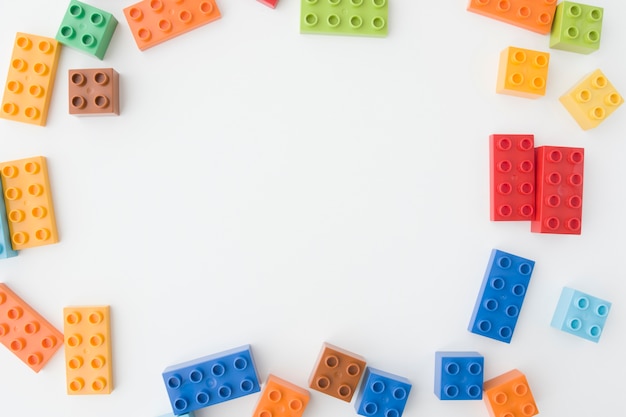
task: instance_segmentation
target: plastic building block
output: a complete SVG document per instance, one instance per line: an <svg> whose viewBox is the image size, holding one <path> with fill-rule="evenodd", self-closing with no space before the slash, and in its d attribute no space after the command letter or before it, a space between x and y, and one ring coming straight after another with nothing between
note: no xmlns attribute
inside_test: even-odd
<svg viewBox="0 0 626 417"><path fill-rule="evenodd" d="M518 256L495 249L493 248L468 328L470 332L507 343L511 341L533 270L535 262Z"/></svg>
<svg viewBox="0 0 626 417"><path fill-rule="evenodd" d="M64 307L65 357L66 361L67 393L71 395L98 394L109 394L113 391L111 349L110 314L110 306L85 306L81 307Z"/></svg>
<svg viewBox="0 0 626 417"><path fill-rule="evenodd" d="M564 287L551 323L551 326L563 331L597 343L599 340L604 328L611 306L610 302L600 299L571 288Z"/></svg>
<svg viewBox="0 0 626 417"><path fill-rule="evenodd" d="M480 400L482 397L483 385L483 379L484 357L476 352L436 352L435 357L435 378L434 391L436 396L441 400Z"/></svg>
<svg viewBox="0 0 626 417"><path fill-rule="evenodd" d="M560 101L576 121L583 130L588 130L596 127L612 114L624 101L623 97L619 94L599 68L583 79L559 98Z"/></svg>
<svg viewBox="0 0 626 417"><path fill-rule="evenodd" d="M103 68L101 69L81 69L69 70L68 74L69 96L69 113L76 115L119 115L119 75L113 68Z"/></svg>
<svg viewBox="0 0 626 417"><path fill-rule="evenodd" d="M495 134L490 136L490 217L491 221L533 220L535 213L535 175L534 152L534 135L507 135Z"/></svg>
<svg viewBox="0 0 626 417"><path fill-rule="evenodd" d="M300 387L287 381L270 374L253 413L253 417L302 417L310 398L310 394L307 390Z"/></svg>
<svg viewBox="0 0 626 417"><path fill-rule="evenodd" d="M526 98L538 98L545 95L547 81L548 77L549 57L549 53L514 47L508 47L501 52L499 66L496 90L497 93L511 95Z"/></svg>
<svg viewBox="0 0 626 417"><path fill-rule="evenodd" d="M388 33L388 0L301 0L300 32L310 34L353 35L380 37L385 37Z"/></svg>
<svg viewBox="0 0 626 417"><path fill-rule="evenodd" d="M309 387L344 401L350 402L363 374L366 364L366 360L362 357L333 345L324 343L321 351L309 380Z"/></svg>
<svg viewBox="0 0 626 417"><path fill-rule="evenodd" d="M107 50L118 23L116 19L112 14L92 6L76 0L71 0L55 38L64 45L86 53L102 60Z"/></svg>
<svg viewBox="0 0 626 417"><path fill-rule="evenodd" d="M195 417L195 413L193 412L188 412L190 413L185 413L181 415L176 416L176 415L172 413L168 413L160 416L158 417Z"/></svg>
<svg viewBox="0 0 626 417"><path fill-rule="evenodd" d="M0 342L5 346L34 371L39 372L61 346L63 342L63 334L54 327L38 313L18 296L4 283L0 283Z"/></svg>
<svg viewBox="0 0 626 417"><path fill-rule="evenodd" d="M555 12L557 0L470 0L467 10L482 15L541 34L547 34L550 32Z"/></svg>
<svg viewBox="0 0 626 417"><path fill-rule="evenodd" d="M582 222L583 189L584 169L584 148L542 146L535 149L536 175L536 217L531 223L531 231L541 233L566 234L581 234Z"/></svg>
<svg viewBox="0 0 626 417"><path fill-rule="evenodd" d="M12 55L0 113L0 117L7 119L36 125L45 126L58 63L60 46L56 40L49 38L22 33L17 33Z"/></svg>
<svg viewBox="0 0 626 417"><path fill-rule="evenodd" d="M48 176L46 158L39 156L20 160L0 163L0 174L10 229L12 246L16 250L45 245L58 242L58 238Z"/></svg>
<svg viewBox="0 0 626 417"><path fill-rule="evenodd" d="M240 347L203 357L166 368L162 374L174 414L178 415L261 391L255 365L249 345Z"/></svg>
<svg viewBox="0 0 626 417"><path fill-rule="evenodd" d="M12 257L17 256L18 252L12 249L11 239L7 219L7 214L5 205L4 198L0 198L0 259L4 259ZM5 194L2 190L1 180L0 183L0 193L1 191L3 196Z"/></svg>
<svg viewBox="0 0 626 417"><path fill-rule="evenodd" d="M568 1L564 1L557 6L553 25L551 30L550 39L550 47L556 49L564 50L584 54L589 54L599 49L602 29L603 8Z"/></svg>
<svg viewBox="0 0 626 417"><path fill-rule="evenodd" d="M123 10L137 45L141 51L149 48L218 19L221 15L215 0L188 0L184 2L177 0L143 0Z"/></svg>
<svg viewBox="0 0 626 417"><path fill-rule="evenodd" d="M401 417L408 399L412 385L408 379L367 366L355 403L355 407L357 414L368 417Z"/></svg>
<svg viewBox="0 0 626 417"><path fill-rule="evenodd" d="M484 393L483 398L491 417L506 417L511 416L530 417L538 414L538 410L525 375L516 368L504 374L484 382Z"/></svg>
<svg viewBox="0 0 626 417"><path fill-rule="evenodd" d="M278 2L278 0L257 0L260 2L264 4L269 7L274 8L275 8Z"/></svg>

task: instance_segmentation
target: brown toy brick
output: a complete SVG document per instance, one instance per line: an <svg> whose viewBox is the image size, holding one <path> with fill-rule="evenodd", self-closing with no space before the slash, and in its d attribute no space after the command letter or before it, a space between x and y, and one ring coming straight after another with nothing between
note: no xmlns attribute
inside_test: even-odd
<svg viewBox="0 0 626 417"><path fill-rule="evenodd" d="M103 68L99 69L79 69L69 70L68 82L69 88L69 113L76 115L119 115L119 75L113 68Z"/></svg>
<svg viewBox="0 0 626 417"><path fill-rule="evenodd" d="M365 369L366 363L364 358L330 344L324 343L321 351L309 380L309 387L313 389L347 402L350 402Z"/></svg>

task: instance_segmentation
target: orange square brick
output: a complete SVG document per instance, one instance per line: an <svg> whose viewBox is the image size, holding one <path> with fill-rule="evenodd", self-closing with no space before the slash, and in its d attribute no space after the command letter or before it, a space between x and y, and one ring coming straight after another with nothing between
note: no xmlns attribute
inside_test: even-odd
<svg viewBox="0 0 626 417"><path fill-rule="evenodd" d="M119 115L119 74L112 68L101 68L97 69L79 69L69 70L68 75L69 97L69 113L75 115Z"/></svg>
<svg viewBox="0 0 626 417"><path fill-rule="evenodd" d="M0 342L5 346L34 371L39 372L61 346L63 342L63 334L52 325L18 296L4 283L0 283Z"/></svg>
<svg viewBox="0 0 626 417"><path fill-rule="evenodd" d="M307 390L297 386L289 382L270 374L267 380L252 417L301 417L307 405L310 398L310 394Z"/></svg>
<svg viewBox="0 0 626 417"><path fill-rule="evenodd" d="M324 343L308 382L310 388L319 391L346 402L350 402L363 375L366 363L364 358L333 345Z"/></svg>
<svg viewBox="0 0 626 417"><path fill-rule="evenodd" d="M546 34L550 33L553 20L555 15L557 0L470 0L466 10L479 14L516 26L541 34Z"/></svg>
<svg viewBox="0 0 626 417"><path fill-rule="evenodd" d="M497 82L496 92L500 94L505 94L527 98L538 98L545 95L548 76L549 57L549 53L514 47L508 47L501 52Z"/></svg>
<svg viewBox="0 0 626 417"><path fill-rule="evenodd" d="M491 417L506 417L511 416L530 417L538 414L538 410L526 378L524 374L516 369L510 371L497 377L484 382L483 387L484 393L483 398Z"/></svg>

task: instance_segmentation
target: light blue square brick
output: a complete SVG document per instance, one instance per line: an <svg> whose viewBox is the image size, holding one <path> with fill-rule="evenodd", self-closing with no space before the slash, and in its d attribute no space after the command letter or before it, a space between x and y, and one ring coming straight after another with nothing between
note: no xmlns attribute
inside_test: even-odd
<svg viewBox="0 0 626 417"><path fill-rule="evenodd" d="M593 296L571 288L564 287L551 323L551 326L566 332L597 343L602 333L611 307L611 303Z"/></svg>

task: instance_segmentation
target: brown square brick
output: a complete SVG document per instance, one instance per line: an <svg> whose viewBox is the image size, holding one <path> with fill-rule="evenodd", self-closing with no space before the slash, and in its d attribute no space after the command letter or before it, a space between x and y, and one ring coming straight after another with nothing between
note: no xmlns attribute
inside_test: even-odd
<svg viewBox="0 0 626 417"><path fill-rule="evenodd" d="M119 75L113 68L103 68L99 69L79 69L69 70L68 82L69 88L69 113L76 115L119 115Z"/></svg>
<svg viewBox="0 0 626 417"><path fill-rule="evenodd" d="M309 380L309 387L344 401L350 402L363 375L366 364L364 358L333 345L324 343L321 351Z"/></svg>

